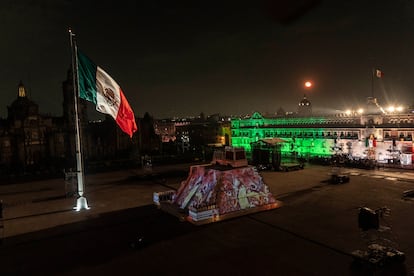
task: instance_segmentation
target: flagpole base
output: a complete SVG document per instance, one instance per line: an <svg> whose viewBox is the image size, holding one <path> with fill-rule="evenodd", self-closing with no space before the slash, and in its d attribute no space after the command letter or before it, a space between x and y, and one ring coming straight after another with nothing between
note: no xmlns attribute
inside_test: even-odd
<svg viewBox="0 0 414 276"><path fill-rule="evenodd" d="M77 200L77 202L76 207L73 208L77 211L79 211L85 209L87 210L91 208L88 207L88 204L86 198L82 196L80 196Z"/></svg>

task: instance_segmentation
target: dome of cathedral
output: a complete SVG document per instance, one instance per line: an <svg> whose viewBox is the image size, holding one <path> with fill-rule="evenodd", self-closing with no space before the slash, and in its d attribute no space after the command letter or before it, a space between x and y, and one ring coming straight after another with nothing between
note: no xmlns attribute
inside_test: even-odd
<svg viewBox="0 0 414 276"><path fill-rule="evenodd" d="M38 105L34 102L31 100L27 98L26 91L21 81L18 87L18 97L12 103L8 108L9 118L18 119L18 120L22 120L32 115L37 115L38 113Z"/></svg>

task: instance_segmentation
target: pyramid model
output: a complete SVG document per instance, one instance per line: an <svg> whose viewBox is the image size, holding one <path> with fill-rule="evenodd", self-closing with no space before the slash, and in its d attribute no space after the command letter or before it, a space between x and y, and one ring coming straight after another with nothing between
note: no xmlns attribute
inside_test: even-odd
<svg viewBox="0 0 414 276"><path fill-rule="evenodd" d="M255 167L248 166L237 168L217 168L217 166L205 165L199 165L190 167L190 172L187 179L181 183L181 185L172 198L173 203L181 209L198 210L215 210L217 215L221 215L262 207L268 207L266 209L276 208L278 202L270 192L268 186L264 183L262 178Z"/></svg>

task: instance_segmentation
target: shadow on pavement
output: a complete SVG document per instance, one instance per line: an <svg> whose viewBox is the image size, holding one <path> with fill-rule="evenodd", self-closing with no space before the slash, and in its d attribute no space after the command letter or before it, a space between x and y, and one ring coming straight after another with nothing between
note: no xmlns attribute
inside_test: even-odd
<svg viewBox="0 0 414 276"><path fill-rule="evenodd" d="M38 274L49 275L72 270L81 267L104 263L108 260L131 253L140 248L131 249L131 242L136 241L137 237L143 237L146 245L151 245L201 229L191 224L181 222L176 218L160 211L153 205L146 206L103 214L84 221L60 226L40 231L4 239L0 247L1 275L33 275Z"/></svg>

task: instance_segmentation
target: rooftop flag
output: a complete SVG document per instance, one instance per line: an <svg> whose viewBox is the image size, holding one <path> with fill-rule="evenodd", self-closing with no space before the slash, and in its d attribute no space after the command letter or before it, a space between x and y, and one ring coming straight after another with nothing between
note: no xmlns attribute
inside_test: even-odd
<svg viewBox="0 0 414 276"><path fill-rule="evenodd" d="M81 52L77 50L78 66L79 90L79 96L84 99L94 103L96 106L96 110L102 113L110 115L113 117L121 129L131 137L137 129L134 113L127 100L120 86L100 67L96 65L85 55Z"/></svg>
<svg viewBox="0 0 414 276"><path fill-rule="evenodd" d="M375 73L375 74L377 78L381 78L385 75L384 74L381 70L377 69L376 68Z"/></svg>

